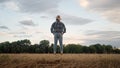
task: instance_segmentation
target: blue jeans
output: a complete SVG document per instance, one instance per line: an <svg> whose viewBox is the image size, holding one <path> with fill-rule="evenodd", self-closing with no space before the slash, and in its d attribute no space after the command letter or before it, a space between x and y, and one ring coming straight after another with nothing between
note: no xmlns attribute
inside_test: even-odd
<svg viewBox="0 0 120 68"><path fill-rule="evenodd" d="M63 39L62 35L63 37L62 33L54 33L54 45L53 50L54 48L54 53L56 53L57 45L58 40L59 41L60 47L60 52L63 53Z"/></svg>

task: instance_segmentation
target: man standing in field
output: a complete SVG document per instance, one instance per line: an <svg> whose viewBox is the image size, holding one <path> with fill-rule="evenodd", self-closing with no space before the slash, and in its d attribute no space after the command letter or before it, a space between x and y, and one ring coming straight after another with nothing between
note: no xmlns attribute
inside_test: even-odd
<svg viewBox="0 0 120 68"><path fill-rule="evenodd" d="M51 29L51 33L53 33L54 37L54 47L53 45L54 54L56 54L57 43L59 40L60 48L60 53L63 54L63 34L66 33L66 28L64 24L60 21L61 19L62 18L58 15L56 18L56 21L52 24Z"/></svg>

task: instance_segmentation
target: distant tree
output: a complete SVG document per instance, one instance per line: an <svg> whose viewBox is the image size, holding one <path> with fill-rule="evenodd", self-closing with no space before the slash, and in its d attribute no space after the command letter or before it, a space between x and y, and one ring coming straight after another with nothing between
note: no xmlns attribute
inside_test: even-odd
<svg viewBox="0 0 120 68"><path fill-rule="evenodd" d="M29 46L29 53L35 53L35 49L37 45L38 44L34 44L34 45Z"/></svg>
<svg viewBox="0 0 120 68"><path fill-rule="evenodd" d="M10 42L7 41L5 42L0 43L0 52L5 53L7 53L11 51L10 48L10 44L11 46Z"/></svg>
<svg viewBox="0 0 120 68"><path fill-rule="evenodd" d="M11 43L7 41L5 42L0 43L0 53L53 53L53 45L55 44L51 44L51 46L49 40L41 40L39 44L35 44L31 45L31 41L26 39L23 40L20 40L12 42ZM104 45L99 44L95 44L88 46L83 46L79 44L67 44L69 45L65 45L63 46L64 50L64 53L115 53L120 54L120 49L119 49L115 47L113 49L112 45L108 45L102 44ZM57 46L57 52L60 52L60 48L61 47Z"/></svg>
<svg viewBox="0 0 120 68"><path fill-rule="evenodd" d="M40 40L40 45L41 49L43 52L44 53L48 53L49 41L47 40L42 40L41 42Z"/></svg>
<svg viewBox="0 0 120 68"><path fill-rule="evenodd" d="M90 53L96 53L97 51L95 47L96 46L90 45L89 47Z"/></svg>
<svg viewBox="0 0 120 68"><path fill-rule="evenodd" d="M27 53L30 45L31 45L31 44L30 40L24 39L26 40L19 40L11 43L12 47L11 45L12 49L11 48L12 53L22 53L20 52L25 53Z"/></svg>
<svg viewBox="0 0 120 68"><path fill-rule="evenodd" d="M85 53L90 53L90 51L89 47L85 46L82 46L82 52Z"/></svg>
<svg viewBox="0 0 120 68"><path fill-rule="evenodd" d="M68 53L78 53L82 52L81 49L81 45L73 44L70 44L66 45L64 49L66 50L63 52Z"/></svg>
<svg viewBox="0 0 120 68"><path fill-rule="evenodd" d="M115 53L120 54L120 49L115 48L114 50L113 48L113 53Z"/></svg>
<svg viewBox="0 0 120 68"><path fill-rule="evenodd" d="M53 44L54 46L53 42L48 48L48 52L51 53L53 53Z"/></svg>
<svg viewBox="0 0 120 68"><path fill-rule="evenodd" d="M96 49L96 52L99 53L104 53L104 47L100 44L95 44L93 45Z"/></svg>
<svg viewBox="0 0 120 68"><path fill-rule="evenodd" d="M106 44L105 49L107 53L112 53L113 49L114 48L110 45L107 45Z"/></svg>

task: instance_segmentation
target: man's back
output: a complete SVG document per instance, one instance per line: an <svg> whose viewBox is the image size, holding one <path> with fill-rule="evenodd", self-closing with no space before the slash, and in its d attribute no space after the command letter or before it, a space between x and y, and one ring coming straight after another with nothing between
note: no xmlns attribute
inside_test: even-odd
<svg viewBox="0 0 120 68"><path fill-rule="evenodd" d="M54 32L57 33L65 33L66 31L65 25L61 22L57 22L57 21L53 23L51 27L51 32L54 33Z"/></svg>

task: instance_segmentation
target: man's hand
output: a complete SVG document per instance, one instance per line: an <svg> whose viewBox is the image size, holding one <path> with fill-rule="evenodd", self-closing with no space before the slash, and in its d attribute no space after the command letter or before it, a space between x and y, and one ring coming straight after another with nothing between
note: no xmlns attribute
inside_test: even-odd
<svg viewBox="0 0 120 68"><path fill-rule="evenodd" d="M53 33L52 33L53 35L55 34Z"/></svg>
<svg viewBox="0 0 120 68"><path fill-rule="evenodd" d="M61 35L65 34L63 33L62 31Z"/></svg>
<svg viewBox="0 0 120 68"><path fill-rule="evenodd" d="M55 32L52 32L53 35L55 35Z"/></svg>

